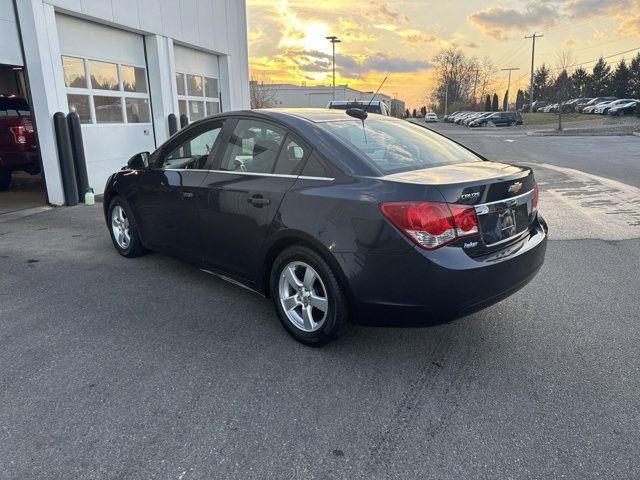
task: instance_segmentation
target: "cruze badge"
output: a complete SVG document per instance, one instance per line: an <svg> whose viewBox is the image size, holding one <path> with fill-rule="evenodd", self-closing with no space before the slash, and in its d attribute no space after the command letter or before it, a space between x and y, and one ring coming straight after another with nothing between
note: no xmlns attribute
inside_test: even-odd
<svg viewBox="0 0 640 480"><path fill-rule="evenodd" d="M513 184L508 188L508 192L513 193L517 193L521 190L522 186L522 184L521 182L517 182Z"/></svg>
<svg viewBox="0 0 640 480"><path fill-rule="evenodd" d="M477 198L480 196L480 192L472 192L470 193L462 194L460 197L461 200L465 200Z"/></svg>

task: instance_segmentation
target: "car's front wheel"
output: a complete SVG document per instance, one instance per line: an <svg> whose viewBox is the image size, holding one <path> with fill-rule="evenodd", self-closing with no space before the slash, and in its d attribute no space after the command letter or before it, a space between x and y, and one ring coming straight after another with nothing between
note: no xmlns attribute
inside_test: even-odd
<svg viewBox="0 0 640 480"><path fill-rule="evenodd" d="M315 250L302 246L292 246L280 253L273 264L270 282L270 292L281 322L287 331L297 340L309 346L321 346L338 337L346 331L348 324L348 303L343 289L338 278L329 264Z"/></svg>
<svg viewBox="0 0 640 480"><path fill-rule="evenodd" d="M5 190L7 190L11 184L12 174L11 169L7 168L0 168L0 191Z"/></svg>
<svg viewBox="0 0 640 480"><path fill-rule="evenodd" d="M146 251L141 242L138 232L136 223L128 205L121 197L115 197L109 205L108 216L107 220L112 241L118 253L126 257L136 257L145 253Z"/></svg>

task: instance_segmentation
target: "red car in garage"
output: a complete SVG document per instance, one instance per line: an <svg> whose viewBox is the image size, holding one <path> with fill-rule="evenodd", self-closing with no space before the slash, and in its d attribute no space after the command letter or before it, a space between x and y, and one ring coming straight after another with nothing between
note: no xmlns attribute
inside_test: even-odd
<svg viewBox="0 0 640 480"><path fill-rule="evenodd" d="M33 175L40 173L40 167L36 141L29 104L24 98L14 97L0 97L0 190L6 190L11 185L11 173L15 170L21 170Z"/></svg>

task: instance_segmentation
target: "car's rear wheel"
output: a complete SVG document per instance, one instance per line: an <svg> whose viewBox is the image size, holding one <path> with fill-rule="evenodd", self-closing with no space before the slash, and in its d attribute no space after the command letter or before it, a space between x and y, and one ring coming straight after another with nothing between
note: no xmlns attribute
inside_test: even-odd
<svg viewBox="0 0 640 480"><path fill-rule="evenodd" d="M141 242L138 232L136 223L131 213L130 208L121 197L115 197L110 204L108 212L108 222L110 234L115 248L122 255L130 258L139 256L145 253L146 251Z"/></svg>
<svg viewBox="0 0 640 480"><path fill-rule="evenodd" d="M272 267L270 283L271 296L282 324L295 339L309 346L321 346L343 334L348 327L348 308L346 296L338 278L324 258L312 249L301 246L294 246L288 248L278 255Z"/></svg>
<svg viewBox="0 0 640 480"><path fill-rule="evenodd" d="M11 170L7 168L0 168L0 191L5 190L7 190L11 184Z"/></svg>

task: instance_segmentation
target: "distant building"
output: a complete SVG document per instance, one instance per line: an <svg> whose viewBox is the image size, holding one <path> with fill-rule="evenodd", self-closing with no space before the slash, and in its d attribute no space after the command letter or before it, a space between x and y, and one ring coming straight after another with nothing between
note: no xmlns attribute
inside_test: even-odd
<svg viewBox="0 0 640 480"><path fill-rule="evenodd" d="M262 88L269 89L270 107L299 108L324 108L332 100L341 100L348 101L355 100L363 102L372 100L374 94L373 90L366 92L351 88L346 85L335 85L335 99L332 86L312 86L288 84L275 84L263 85L254 83L251 88ZM382 93L378 93L375 97L375 100L384 101L395 116L400 116L404 110L404 102L390 97Z"/></svg>

